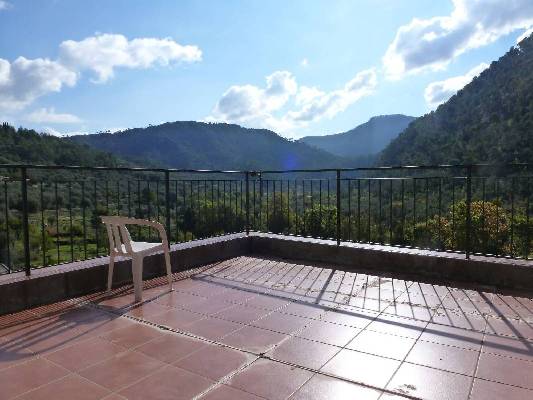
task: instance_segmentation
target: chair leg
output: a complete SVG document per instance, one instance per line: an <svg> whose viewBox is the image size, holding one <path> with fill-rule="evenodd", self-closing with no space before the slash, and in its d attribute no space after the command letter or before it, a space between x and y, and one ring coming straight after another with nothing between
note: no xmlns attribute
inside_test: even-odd
<svg viewBox="0 0 533 400"><path fill-rule="evenodd" d="M108 270L108 276L107 287L107 291L110 291L112 287L113 274L114 266L114 256L113 252L110 256L110 258Z"/></svg>
<svg viewBox="0 0 533 400"><path fill-rule="evenodd" d="M169 286L169 290L171 291L173 290L172 283L172 275L170 259L169 250L165 248L164 255L165 255L165 259L167 275Z"/></svg>
<svg viewBox="0 0 533 400"><path fill-rule="evenodd" d="M142 301L143 279L142 281L143 269L143 257L137 256L132 257L132 270L134 289L135 298L135 302L139 302Z"/></svg>

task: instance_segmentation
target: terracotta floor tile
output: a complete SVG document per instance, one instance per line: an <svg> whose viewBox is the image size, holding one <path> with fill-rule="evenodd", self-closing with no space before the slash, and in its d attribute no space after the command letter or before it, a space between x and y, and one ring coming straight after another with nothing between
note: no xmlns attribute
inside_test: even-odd
<svg viewBox="0 0 533 400"><path fill-rule="evenodd" d="M34 353L28 348L30 347L16 345L12 344L9 340L0 338L0 370L17 364L22 362L27 361L35 357Z"/></svg>
<svg viewBox="0 0 533 400"><path fill-rule="evenodd" d="M72 374L61 379L42 386L37 389L27 393L17 399L24 400L48 400L52 399L57 400L69 400L73 399L80 400L99 400L111 393L109 391L77 375Z"/></svg>
<svg viewBox="0 0 533 400"><path fill-rule="evenodd" d="M326 308L311 304L295 303L291 303L281 309L280 312L283 313L294 315L307 318L316 319L321 319L320 317L326 313Z"/></svg>
<svg viewBox="0 0 533 400"><path fill-rule="evenodd" d="M518 386L529 389L533 389L533 364L532 362L495 355L482 352L479 361L476 377L488 380L511 385Z"/></svg>
<svg viewBox="0 0 533 400"><path fill-rule="evenodd" d="M393 303L388 307L384 310L384 314L388 314L397 316L402 317L410 318L421 321L430 321L433 314L434 314L434 310L430 308L424 307L415 306L408 304L399 304Z"/></svg>
<svg viewBox="0 0 533 400"><path fill-rule="evenodd" d="M301 332L296 336L324 343L342 347L349 343L361 330L357 328L343 326L321 321L313 321Z"/></svg>
<svg viewBox="0 0 533 400"><path fill-rule="evenodd" d="M314 374L305 370L289 366L268 360L259 360L231 379L227 384L231 386L259 396L271 400L285 400L310 378Z"/></svg>
<svg viewBox="0 0 533 400"><path fill-rule="evenodd" d="M481 348L481 344L483 337L483 333L466 329L459 328L435 324L430 323L426 328L420 337L420 340L458 347L477 351Z"/></svg>
<svg viewBox="0 0 533 400"><path fill-rule="evenodd" d="M487 325L485 329L485 333L500 335L516 337L522 338L533 339L533 325L516 320L509 319L503 318L495 318L487 317Z"/></svg>
<svg viewBox="0 0 533 400"><path fill-rule="evenodd" d="M157 338L142 345L135 350L164 362L170 363L187 356L205 346L206 342L183 335L170 332L168 333L163 333Z"/></svg>
<svg viewBox="0 0 533 400"><path fill-rule="evenodd" d="M120 389L127 385L131 384L151 373L165 364L161 362L137 352L126 352L118 355L109 359L79 372L80 375L110 390L115 391Z"/></svg>
<svg viewBox="0 0 533 400"><path fill-rule="evenodd" d="M244 324L248 324L255 320L259 319L269 313L269 311L265 310L258 309L250 307L246 307L242 305L236 305L213 315L214 317L219 318L230 321Z"/></svg>
<svg viewBox="0 0 533 400"><path fill-rule="evenodd" d="M525 359L523 360L533 361L533 341L517 338L505 337L487 334L484 338L482 351L485 352L516 358Z"/></svg>
<svg viewBox="0 0 533 400"><path fill-rule="evenodd" d="M169 307L159 304L155 302L149 302L135 307L131 309L126 313L127 315L142 319L147 319L151 316L157 315L165 312L169 310Z"/></svg>
<svg viewBox="0 0 533 400"><path fill-rule="evenodd" d="M177 330L181 330L187 325L194 322L206 317L204 315L181 309L171 309L171 310L152 316L148 317L147 321L160 325L166 326L173 329Z"/></svg>
<svg viewBox="0 0 533 400"><path fill-rule="evenodd" d="M402 318L389 315L380 315L377 319L372 322L366 329L383 333L417 339L421 334L428 323L424 321L419 321L407 318Z"/></svg>
<svg viewBox="0 0 533 400"><path fill-rule="evenodd" d="M177 308L186 308L187 305L196 303L200 301L203 301L207 298L193 294L179 291L175 290L176 291L162 295L153 301L162 305ZM176 285L179 289L181 283L176 283Z"/></svg>
<svg viewBox="0 0 533 400"><path fill-rule="evenodd" d="M257 295L253 292L230 289L221 293L210 298L211 301L216 303L220 302L224 302L238 304L243 304Z"/></svg>
<svg viewBox="0 0 533 400"><path fill-rule="evenodd" d="M0 387L2 399L9 399L57 379L66 376L69 372L65 369L50 362L44 359L38 358L0 371Z"/></svg>
<svg viewBox="0 0 533 400"><path fill-rule="evenodd" d="M486 323L485 319L475 316L467 314L461 314L450 311L440 309L432 316L432 322L443 325L472 330L483 332L485 329Z"/></svg>
<svg viewBox="0 0 533 400"><path fill-rule="evenodd" d="M344 381L323 375L317 374L300 388L297 392L290 397L290 400L373 400L377 400L382 392Z"/></svg>
<svg viewBox="0 0 533 400"><path fill-rule="evenodd" d="M399 361L392 360L351 350L345 349L340 352L320 370L355 382L361 382L378 387L384 387L390 378L394 373L400 364Z"/></svg>
<svg viewBox="0 0 533 400"><path fill-rule="evenodd" d="M385 334L368 330L364 330L351 341L346 347L350 349L385 357L391 358L402 361L409 352L416 341L415 339Z"/></svg>
<svg viewBox="0 0 533 400"><path fill-rule="evenodd" d="M452 372L473 376L475 371L479 352L428 342L418 341L409 354L406 359L407 362L423 365Z"/></svg>
<svg viewBox="0 0 533 400"><path fill-rule="evenodd" d="M100 338L93 338L70 346L46 355L45 358L71 371L78 371L92 365L114 356L125 351L124 347L116 345Z"/></svg>
<svg viewBox="0 0 533 400"><path fill-rule="evenodd" d="M279 360L284 361L304 367L315 369L319 369L336 354L341 350L337 347L322 343L315 342L304 339L294 337L285 341L270 351L268 355L273 358Z"/></svg>
<svg viewBox="0 0 533 400"><path fill-rule="evenodd" d="M321 318L323 321L335 323L341 325L349 326L358 328L363 329L369 325L379 314L374 313L358 312L354 312L346 310L339 310L337 311L329 311Z"/></svg>
<svg viewBox="0 0 533 400"><path fill-rule="evenodd" d="M247 363L252 361L255 357L245 353L225 347L214 345L207 345L200 350L174 363L174 365L178 367L208 378L213 380L217 380L237 370Z"/></svg>
<svg viewBox="0 0 533 400"><path fill-rule="evenodd" d="M129 348L136 347L151 340L156 338L161 335L162 331L156 328L139 323L135 324L135 325L112 331L101 336L102 338L122 347Z"/></svg>
<svg viewBox="0 0 533 400"><path fill-rule="evenodd" d="M510 400L524 400L533 398L533 391L529 390L502 384L479 379L475 379L474 381L470 400L499 400L503 399Z"/></svg>
<svg viewBox="0 0 533 400"><path fill-rule="evenodd" d="M472 378L444 371L406 363L403 363L398 371L387 386L387 389L401 394L405 394L426 400L467 400Z"/></svg>
<svg viewBox="0 0 533 400"><path fill-rule="evenodd" d="M132 326L136 325L137 323L133 321L123 317L116 315L106 314L103 316L99 316L92 319L86 321L82 324L78 324L77 330L82 332L85 337L92 337L110 332L114 330Z"/></svg>
<svg viewBox="0 0 533 400"><path fill-rule="evenodd" d="M291 303L286 299L275 297L273 296L259 295L248 300L245 304L246 306L264 309L269 310L276 310L281 308Z"/></svg>
<svg viewBox="0 0 533 400"><path fill-rule="evenodd" d="M252 325L261 328L267 329L281 333L288 334L292 333L304 327L312 322L311 320L304 318L275 312L259 320L252 323Z"/></svg>
<svg viewBox="0 0 533 400"><path fill-rule="evenodd" d="M168 366L155 372L149 376L118 393L130 400L145 400L149 399L160 400L188 400L196 396L204 391L211 386L214 382L193 373L172 366Z"/></svg>
<svg viewBox="0 0 533 400"><path fill-rule="evenodd" d="M249 393L224 385L220 385L200 399L205 400L261 400L261 398Z"/></svg>
<svg viewBox="0 0 533 400"><path fill-rule="evenodd" d="M200 297L199 300L186 305L184 308L191 311L204 315L212 315L235 306L235 304L230 303L213 301L213 300L209 298L205 299Z"/></svg>
<svg viewBox="0 0 533 400"><path fill-rule="evenodd" d="M232 322L214 318L207 317L207 318L194 322L184 327L183 330L202 337L212 340L216 340L221 338L229 334L242 327L242 325L237 323Z"/></svg>
<svg viewBox="0 0 533 400"><path fill-rule="evenodd" d="M279 343L287 337L287 335L251 326L246 326L221 339L222 343L241 349L259 354L265 352L273 346Z"/></svg>

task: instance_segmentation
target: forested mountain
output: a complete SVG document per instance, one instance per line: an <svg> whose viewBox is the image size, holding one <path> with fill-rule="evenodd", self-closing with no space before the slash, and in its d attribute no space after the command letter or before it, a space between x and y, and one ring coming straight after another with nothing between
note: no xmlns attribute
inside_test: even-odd
<svg viewBox="0 0 533 400"><path fill-rule="evenodd" d="M389 145L382 153L378 163L383 165L486 162L492 163L533 162L533 34L512 48L502 57L445 103L441 105L434 111L416 120Z"/></svg>
<svg viewBox="0 0 533 400"><path fill-rule="evenodd" d="M337 134L320 136L307 136L300 139L301 142L308 144L314 147L322 149L336 155L351 158L362 157L376 154L381 151L409 125L416 118L400 114L384 115L372 117L370 120L346 132Z"/></svg>
<svg viewBox="0 0 533 400"><path fill-rule="evenodd" d="M248 129L237 125L220 123L208 123L189 121L178 121L145 128L137 128L115 133L102 133L91 135L70 137L72 142L87 144L101 150L109 151L129 160L147 160L165 167L204 169L288 169L299 168L340 167L349 165L347 160L318 149L313 148L303 143L294 142L281 137L271 131L263 129Z"/></svg>
<svg viewBox="0 0 533 400"><path fill-rule="evenodd" d="M0 164L18 163L56 165L112 166L123 165L126 163L109 153L93 149L86 145L77 143L53 136L45 134L40 134L33 130L21 128L17 129L5 123L0 126Z"/></svg>

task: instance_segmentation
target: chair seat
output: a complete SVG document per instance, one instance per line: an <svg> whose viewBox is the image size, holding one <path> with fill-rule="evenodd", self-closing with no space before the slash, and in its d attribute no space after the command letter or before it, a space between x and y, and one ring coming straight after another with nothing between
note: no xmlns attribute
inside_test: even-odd
<svg viewBox="0 0 533 400"><path fill-rule="evenodd" d="M152 251L159 247L159 248L163 249L163 245L160 243L141 242L137 242L131 241L131 246L133 253L142 253ZM121 245L123 254L128 253L124 244Z"/></svg>

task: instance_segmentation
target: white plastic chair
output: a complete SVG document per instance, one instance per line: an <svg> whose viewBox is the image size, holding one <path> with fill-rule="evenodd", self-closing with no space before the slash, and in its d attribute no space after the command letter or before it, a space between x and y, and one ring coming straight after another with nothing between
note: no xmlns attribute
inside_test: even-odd
<svg viewBox="0 0 533 400"><path fill-rule="evenodd" d="M142 295L143 283L142 279L143 273L143 260L145 256L161 251L165 252L164 253L169 287L172 291L172 278L168 239L163 225L157 222L139 219L116 216L104 216L100 218L106 226L109 240L110 258L108 274L107 291L111 290L115 256L130 256L132 259L132 270L135 298L136 303L142 301ZM147 226L157 230L163 243L136 242L132 240L126 225L134 225Z"/></svg>

